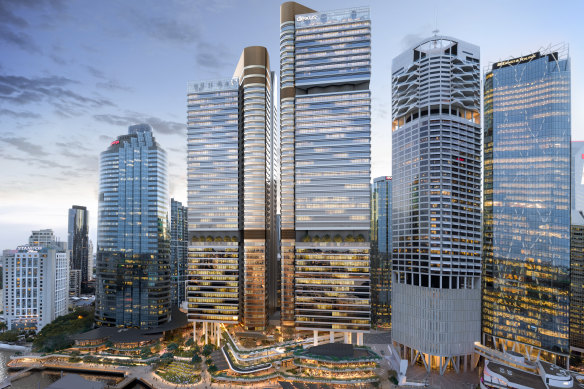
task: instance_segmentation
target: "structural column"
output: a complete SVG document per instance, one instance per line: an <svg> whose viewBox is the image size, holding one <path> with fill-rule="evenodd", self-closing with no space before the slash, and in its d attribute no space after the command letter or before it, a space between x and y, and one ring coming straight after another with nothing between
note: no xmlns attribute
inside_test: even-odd
<svg viewBox="0 0 584 389"><path fill-rule="evenodd" d="M333 343L335 342L334 335L334 331L330 331L329 338L329 343Z"/></svg>
<svg viewBox="0 0 584 389"><path fill-rule="evenodd" d="M205 334L205 344L209 343L208 342L208 337L207 326L207 322L203 322L203 330Z"/></svg>
<svg viewBox="0 0 584 389"><path fill-rule="evenodd" d="M196 321L194 321L193 324L193 339L195 343L196 344L197 344L196 327L197 327L196 325Z"/></svg>
<svg viewBox="0 0 584 389"><path fill-rule="evenodd" d="M318 332L317 330L313 330L313 345L316 346L318 345Z"/></svg>
<svg viewBox="0 0 584 389"><path fill-rule="evenodd" d="M363 344L363 334L362 332L358 332L357 335L357 345L362 346Z"/></svg>

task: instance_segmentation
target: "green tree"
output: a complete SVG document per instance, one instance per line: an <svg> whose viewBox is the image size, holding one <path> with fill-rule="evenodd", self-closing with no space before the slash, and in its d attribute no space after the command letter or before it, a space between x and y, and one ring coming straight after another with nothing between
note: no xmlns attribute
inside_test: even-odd
<svg viewBox="0 0 584 389"><path fill-rule="evenodd" d="M7 323L5 322L0 322L0 331L4 332L7 328Z"/></svg>
<svg viewBox="0 0 584 389"><path fill-rule="evenodd" d="M206 344L203 348L202 354L206 357L210 355L215 349L215 346L212 344Z"/></svg>
<svg viewBox="0 0 584 389"><path fill-rule="evenodd" d="M192 357L191 362L192 363L194 364L202 362L202 358L197 354L196 354Z"/></svg>

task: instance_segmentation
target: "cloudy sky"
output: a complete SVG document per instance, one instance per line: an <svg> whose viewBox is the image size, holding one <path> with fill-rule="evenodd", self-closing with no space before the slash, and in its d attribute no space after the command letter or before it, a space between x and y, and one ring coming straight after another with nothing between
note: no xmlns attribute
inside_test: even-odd
<svg viewBox="0 0 584 389"><path fill-rule="evenodd" d="M188 81L231 77L243 46L265 45L271 54L272 68L278 71L279 45L279 0L129 0L125 1L103 0L0 0L0 250L26 242L32 229L53 228L62 239L66 239L67 211L73 204L86 205L90 211L92 237L95 243L97 220L98 156L115 137L126 132L129 124L148 122L154 127L156 138L169 153L171 193L176 199L186 202L186 85ZM584 139L584 98L584 48L583 1L562 1L561 6L548 1L473 1L307 0L303 4L321 11L365 5L371 6L373 66L372 86L373 100L372 177L391 174L390 95L391 59L418 40L431 35L437 24L441 34L452 36L481 46L482 66L494 61L523 55L562 41L569 44L573 68L572 77L573 139Z"/></svg>

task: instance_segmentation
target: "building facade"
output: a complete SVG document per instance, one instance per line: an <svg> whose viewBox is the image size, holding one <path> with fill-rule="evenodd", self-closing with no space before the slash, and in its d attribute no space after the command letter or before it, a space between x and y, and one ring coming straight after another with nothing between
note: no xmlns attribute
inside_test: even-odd
<svg viewBox="0 0 584 389"><path fill-rule="evenodd" d="M176 201L171 197L171 222L170 231L171 241L170 248L171 252L170 259L171 289L171 304L180 306L185 299L186 285L186 278L188 246L188 214L187 207L183 206L181 202Z"/></svg>
<svg viewBox="0 0 584 389"><path fill-rule="evenodd" d="M421 359L427 370L437 368L442 374L449 365L458 371L462 367L466 368L473 353L473 344L480 337L481 206L480 202L481 170L480 91L479 47L451 37L434 36L420 42L394 59L392 65L392 162L393 166L392 209L392 335L394 343L401 348L402 353L415 360Z"/></svg>
<svg viewBox="0 0 584 389"><path fill-rule="evenodd" d="M373 180L371 206L371 301L372 323L378 326L386 327L391 325L391 266L392 244L391 212L392 204L392 177L388 176L382 176Z"/></svg>
<svg viewBox="0 0 584 389"><path fill-rule="evenodd" d="M152 128L146 124L129 126L128 134L120 136L101 154L96 275L96 324L104 326L118 326L147 328L156 327L170 320L170 237L168 232L169 208L167 158L166 153L156 141L152 134Z"/></svg>
<svg viewBox="0 0 584 389"><path fill-rule="evenodd" d="M371 22L368 8L357 8L319 13L293 1L281 5L280 64L281 192L281 319L283 325L306 330L331 332L344 332L347 343L355 332L359 344L362 340L362 333L370 329L370 174L371 96L369 88L371 69Z"/></svg>
<svg viewBox="0 0 584 389"><path fill-rule="evenodd" d="M2 261L4 290L3 295L4 313L8 329L40 331L43 327L59 316L67 314L68 310L69 280L69 261L65 250L53 244L46 244L42 246L21 245L14 251L5 254Z"/></svg>
<svg viewBox="0 0 584 389"><path fill-rule="evenodd" d="M69 211L68 218L68 249L70 252L71 270L81 270L81 281L82 285L88 284L89 276L89 239L88 235L89 229L88 212L86 207L74 205Z"/></svg>
<svg viewBox="0 0 584 389"><path fill-rule="evenodd" d="M270 70L267 49L253 45L243 50L232 79L190 83L188 90L188 189L189 254L187 277L187 297L189 321L202 323L206 332L209 322L216 326L220 323L241 323L247 330L265 330L270 316L277 305L278 274L276 228L279 159L278 152L279 137L277 124L273 83L275 76Z"/></svg>
<svg viewBox="0 0 584 389"><path fill-rule="evenodd" d="M570 308L569 312L570 328L570 354L584 356L584 141L572 141L571 146L571 205L570 262Z"/></svg>
<svg viewBox="0 0 584 389"><path fill-rule="evenodd" d="M484 129L484 213L482 331L482 344L499 349L509 349L565 366L569 352L570 250L570 147L571 137L570 114L570 63L565 46L557 50L535 53L525 56L495 63L485 76L484 89L485 124Z"/></svg>

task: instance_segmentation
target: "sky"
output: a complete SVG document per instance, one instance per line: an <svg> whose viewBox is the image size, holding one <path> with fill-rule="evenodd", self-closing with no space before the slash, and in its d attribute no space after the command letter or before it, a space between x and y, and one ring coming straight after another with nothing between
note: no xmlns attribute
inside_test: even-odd
<svg viewBox="0 0 584 389"><path fill-rule="evenodd" d="M52 228L61 240L67 240L67 211L73 205L86 205L90 213L90 237L96 244L99 154L118 136L126 133L128 125L145 122L153 125L155 138L169 154L170 195L186 205L186 82L231 77L243 47L255 45L266 46L270 54L272 70L279 74L279 0L127 0L123 1L105 0L0 0L0 249L10 249L26 242L33 229ZM584 22L584 1L575 0L558 3L535 0L452 1L334 0L305 0L302 4L319 11L364 6L371 7L372 29L372 177L391 174L391 59L428 36L437 28L442 34L481 46L481 67L498 60L521 56L558 43L568 43L572 64L572 136L574 140L584 140L584 77Z"/></svg>

